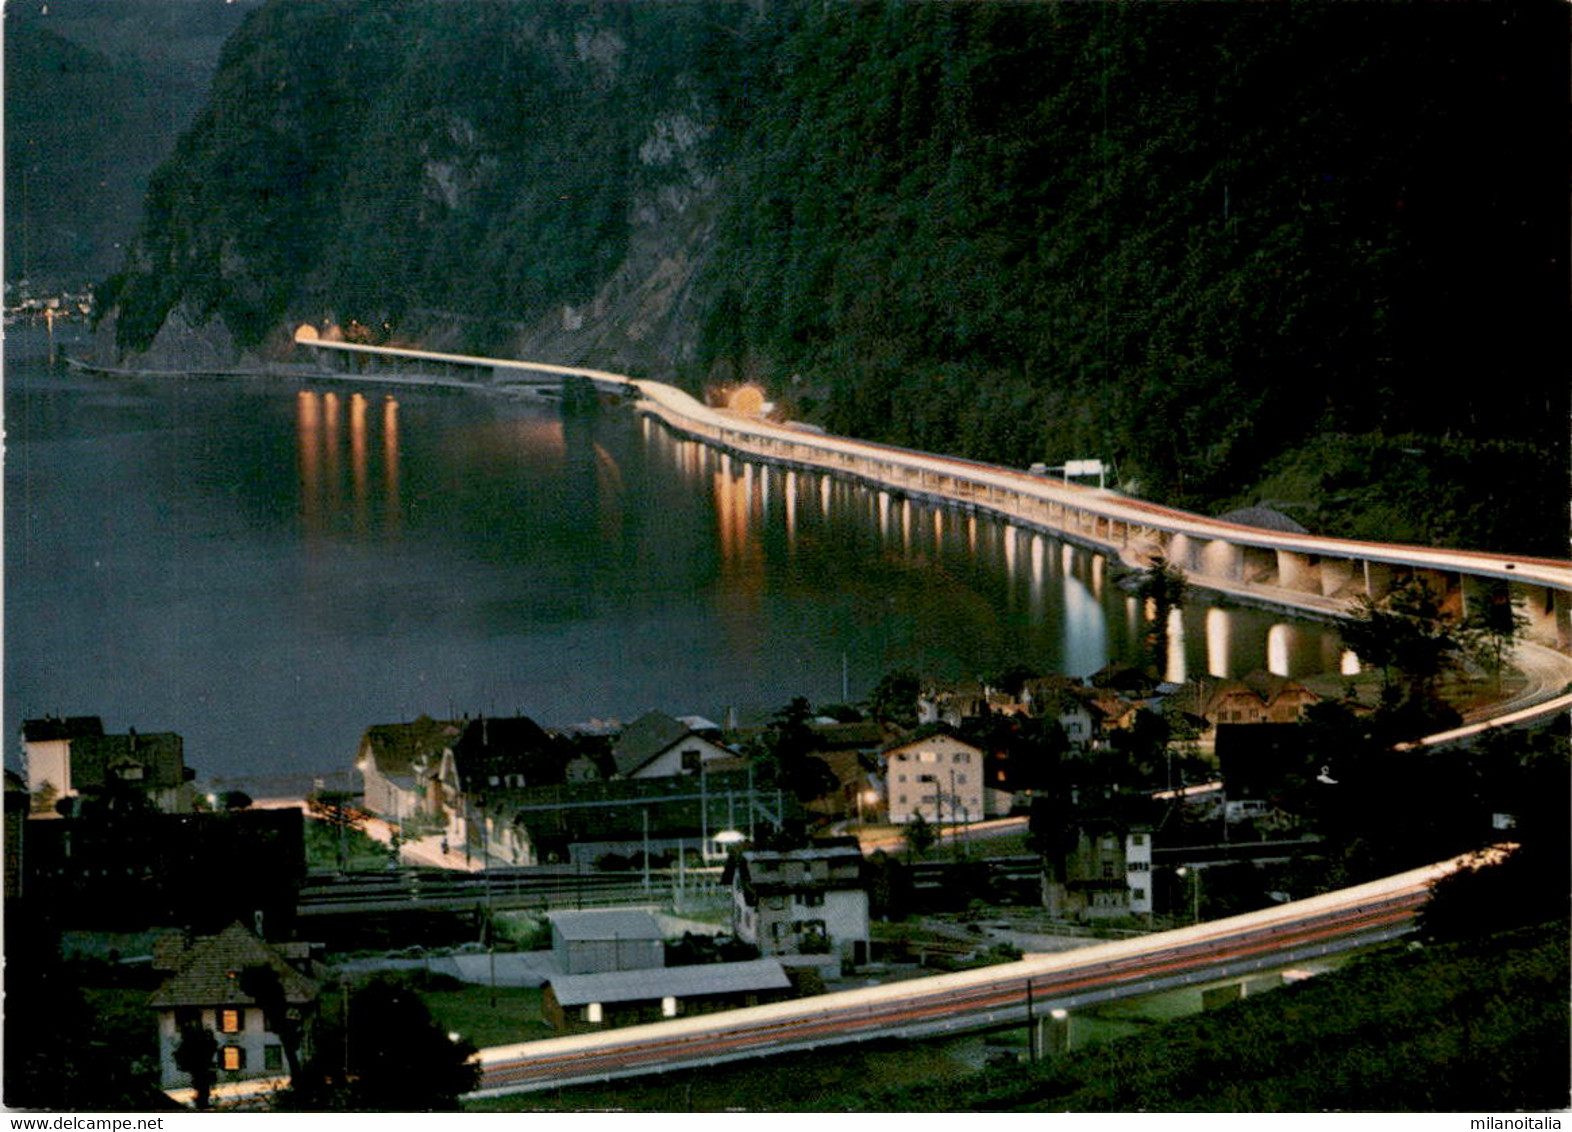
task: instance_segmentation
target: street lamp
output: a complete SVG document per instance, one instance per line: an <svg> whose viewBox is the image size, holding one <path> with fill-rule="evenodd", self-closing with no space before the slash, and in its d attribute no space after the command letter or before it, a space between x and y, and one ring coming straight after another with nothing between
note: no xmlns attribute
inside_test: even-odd
<svg viewBox="0 0 1572 1132"><path fill-rule="evenodd" d="M857 797L858 817L859 826L866 825L864 806L873 807L878 801L879 795L875 790L869 789L858 793Z"/></svg>

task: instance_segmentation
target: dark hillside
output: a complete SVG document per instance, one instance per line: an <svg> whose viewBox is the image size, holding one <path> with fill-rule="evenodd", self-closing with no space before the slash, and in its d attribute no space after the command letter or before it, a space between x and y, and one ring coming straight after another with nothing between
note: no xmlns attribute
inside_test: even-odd
<svg viewBox="0 0 1572 1132"><path fill-rule="evenodd" d="M957 1082L883 1092L860 1100L868 1111L1207 1112L1423 1112L1562 1111L1569 1104L1568 958L1565 922L1465 944L1377 954L1329 974L1209 1013L1168 1023L1149 1033L1066 1054L1017 1071L992 1072Z"/></svg>
<svg viewBox="0 0 1572 1132"><path fill-rule="evenodd" d="M115 288L111 352L159 364L264 351L301 318L332 321L357 333L601 365L703 384L757 378L798 414L847 433L1013 464L1093 456L1116 460L1127 491L1207 511L1269 501L1313 530L1564 555L1567 464L1565 137L1567 12L1553 3L1385 5L806 3L496 3L460 6L415 0L317 6L273 0L230 43L211 103L149 193L146 230Z"/></svg>
<svg viewBox="0 0 1572 1132"><path fill-rule="evenodd" d="M1112 455L1141 492L1205 510L1233 498L1289 452L1321 435L1368 438L1329 454L1329 478L1394 437L1453 469L1472 443L1507 441L1488 461L1494 473L1521 476L1564 465L1565 357L1553 336L1566 324L1559 146L1547 143L1564 100L1564 64L1541 52L1565 41L1565 16L1545 6L911 5L814 8L778 60L728 228L727 324L711 332L713 354L733 361L738 343L807 378L804 395L836 430L1016 463ZM1517 545L1563 553L1558 529ZM1466 523L1408 534L1469 540ZM1282 484L1334 495L1338 483ZM1539 125L1547 145L1524 144Z"/></svg>

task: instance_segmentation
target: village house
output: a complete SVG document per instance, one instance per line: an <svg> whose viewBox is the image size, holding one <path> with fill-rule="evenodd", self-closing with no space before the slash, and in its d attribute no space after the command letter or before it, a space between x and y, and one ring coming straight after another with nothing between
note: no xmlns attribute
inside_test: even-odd
<svg viewBox="0 0 1572 1132"><path fill-rule="evenodd" d="M887 740L884 728L873 722L844 723L816 720L807 724L814 741L808 756L820 759L829 769L837 784L835 788L805 804L805 809L823 819L875 821L882 813L883 781L879 771L879 752Z"/></svg>
<svg viewBox="0 0 1572 1132"><path fill-rule="evenodd" d="M547 1022L563 1034L641 1024L774 1002L794 997L793 985L779 960L761 959L752 961L702 964L691 966L556 977L547 982L542 993L542 1012Z"/></svg>
<svg viewBox="0 0 1572 1132"><path fill-rule="evenodd" d="M123 735L105 735L99 717L44 718L25 721L22 727L28 789L34 800L34 812L41 816L54 816L56 804L67 797L125 795L143 798L151 808L164 813L189 813L195 808L194 772L184 765L182 736L172 733L138 734L134 729Z"/></svg>
<svg viewBox="0 0 1572 1132"><path fill-rule="evenodd" d="M1044 904L1050 917L1058 919L1097 920L1149 914L1153 911L1152 834L1148 823L1132 824L1110 816L1080 820L1056 839L1052 848L1044 856Z"/></svg>
<svg viewBox="0 0 1572 1132"><path fill-rule="evenodd" d="M565 976L665 967L664 932L654 915L646 909L624 908L550 912L547 917L551 926L553 955Z"/></svg>
<svg viewBox="0 0 1572 1132"><path fill-rule="evenodd" d="M1201 681L1197 690L1198 712L1213 729L1220 724L1286 724L1300 721L1306 708L1320 701L1320 697L1298 681L1257 670L1240 679Z"/></svg>
<svg viewBox="0 0 1572 1132"><path fill-rule="evenodd" d="M481 717L467 722L455 742L443 750L437 776L448 843L467 854L496 855L519 864L538 864L526 847L508 844L512 830L496 820L509 794L523 789L556 785L565 781L562 753L543 729L527 716L497 718Z"/></svg>
<svg viewBox="0 0 1572 1132"><path fill-rule="evenodd" d="M622 778L654 778L697 773L703 764L735 759L734 752L701 735L690 722L683 722L657 710L641 716L623 731L612 748L616 776Z"/></svg>
<svg viewBox="0 0 1572 1132"><path fill-rule="evenodd" d="M764 955L832 954L855 966L867 961L870 933L869 900L862 872L863 860L860 848L854 843L785 851L745 850L728 863L724 880L732 887L734 932L741 941L756 945Z"/></svg>
<svg viewBox="0 0 1572 1132"><path fill-rule="evenodd" d="M1063 681L1046 678L1025 682L1020 699L1032 716L1054 720L1060 725L1072 750L1086 750L1095 740L1100 716L1090 705L1090 695L1086 689Z"/></svg>
<svg viewBox="0 0 1572 1132"><path fill-rule="evenodd" d="M236 922L216 935L187 942L180 933L161 938L155 949L155 967L170 974L147 1002L157 1013L162 1088L191 1087L192 1079L177 1063L176 1053L186 1032L194 1028L209 1031L217 1044L216 1082L222 1084L258 1078L287 1077L290 1055L285 1046L295 1042L300 1059L308 1056L320 985L307 971L311 965L309 944L269 945ZM262 990L271 981L272 991Z"/></svg>
<svg viewBox="0 0 1572 1132"><path fill-rule="evenodd" d="M363 734L355 765L362 777L365 810L396 823L414 820L439 820L443 813L440 779L444 754L461 736L463 723L435 720L423 714L412 722L374 725Z"/></svg>
<svg viewBox="0 0 1572 1132"><path fill-rule="evenodd" d="M941 730L899 743L885 751L887 797L889 820L892 824L908 824L920 815L926 822L950 824L982 820L986 812L984 790L985 771L981 750Z"/></svg>

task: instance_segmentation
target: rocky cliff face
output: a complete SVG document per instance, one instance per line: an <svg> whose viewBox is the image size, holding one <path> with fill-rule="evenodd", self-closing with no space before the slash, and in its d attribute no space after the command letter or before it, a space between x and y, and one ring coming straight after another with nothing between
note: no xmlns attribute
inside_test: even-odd
<svg viewBox="0 0 1572 1132"><path fill-rule="evenodd" d="M739 24L757 17L743 5L451 4L397 1L336 6L275 3L258 12L226 48L210 105L152 184L143 231L113 285L98 341L103 360L154 368L231 364L284 351L290 326L307 319L371 338L516 353L665 374L694 354L694 287L711 241L727 143L720 125L722 83Z"/></svg>

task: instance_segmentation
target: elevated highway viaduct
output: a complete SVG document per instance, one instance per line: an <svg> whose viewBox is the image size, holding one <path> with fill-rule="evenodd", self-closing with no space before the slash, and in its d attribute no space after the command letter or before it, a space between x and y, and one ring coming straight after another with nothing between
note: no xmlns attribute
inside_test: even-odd
<svg viewBox="0 0 1572 1132"><path fill-rule="evenodd" d="M1539 700L1557 700L1557 711L1572 706L1572 697L1557 695L1572 678L1572 561L1352 540L1266 530L1212 519L1120 495L996 466L827 435L806 427L780 424L712 408L672 386L594 369L323 340L310 326L302 326L295 337L300 346L354 365L377 359L467 371L491 383L547 377L588 379L603 389L637 397L639 410L677 433L752 461L829 474L863 483L877 490L995 514L1010 523L1006 538L1044 534L1100 552L1135 568L1145 568L1160 556L1180 567L1193 585L1248 603L1321 618L1343 618L1358 595L1381 599L1403 578L1416 575L1430 585L1448 611L1465 615L1485 594L1504 586L1527 621L1521 659L1541 675Z"/></svg>

